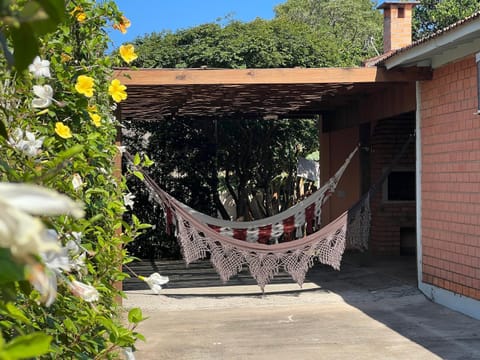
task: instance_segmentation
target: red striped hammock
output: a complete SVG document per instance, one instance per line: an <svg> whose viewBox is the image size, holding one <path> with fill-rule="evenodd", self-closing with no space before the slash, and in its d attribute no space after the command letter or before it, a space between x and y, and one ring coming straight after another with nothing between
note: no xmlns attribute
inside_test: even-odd
<svg viewBox="0 0 480 360"><path fill-rule="evenodd" d="M278 214L258 220L242 222L236 221L229 221L212 217L199 212L184 204L178 201L175 202L176 206L180 207L202 223L206 224L214 230L224 236L246 241L252 243L259 243L263 244L278 243L280 238L283 237L283 242L287 239L297 239L302 237L306 234L310 234L317 230L320 226L321 210L323 205L335 191L338 184L347 167L358 150L358 145L349 155L343 164L337 171L323 186L308 197L286 210ZM171 209L163 205L166 215L167 229L174 223ZM162 190L160 190L163 198L171 198L171 196Z"/></svg>
<svg viewBox="0 0 480 360"><path fill-rule="evenodd" d="M311 196L287 211L269 218L246 223L234 222L228 228L233 230L227 234L221 232L219 228L227 228L224 224L232 223L216 219L200 213L175 199L159 187L154 180L144 173L144 181L152 196L164 209L168 224L174 224L177 230L176 234L182 249L183 256L187 264L206 257L210 253L210 261L224 282L240 272L246 265L262 290L282 268L301 286L309 269L316 259L339 270L343 253L348 244L352 248L365 249L368 237L370 216L368 196L359 202L356 206L322 228L297 240L267 245L261 239L273 238L293 232L294 228L306 226L307 233L319 223L320 211L321 206L335 189L341 176L359 147L357 147L349 156L341 167L328 183ZM235 235L235 228L247 234L239 239L229 235ZM249 231L258 235L248 237ZM127 153L127 157L131 161L131 156ZM274 218L274 223L270 222Z"/></svg>

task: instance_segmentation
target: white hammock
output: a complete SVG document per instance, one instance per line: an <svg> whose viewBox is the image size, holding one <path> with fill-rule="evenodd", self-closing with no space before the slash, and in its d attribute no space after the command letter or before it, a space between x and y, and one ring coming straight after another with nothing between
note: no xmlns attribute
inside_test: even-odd
<svg viewBox="0 0 480 360"><path fill-rule="evenodd" d="M241 271L244 265L248 267L253 277L262 290L279 271L283 269L301 286L309 269L316 259L339 270L343 252L347 247L363 249L367 246L370 216L367 196L359 204L319 230L297 240L268 245L256 242L249 242L224 235L213 228L210 222L217 219L203 215L177 200L160 188L152 178L143 172L144 182L154 200L162 206L166 214L167 222L175 225L177 237L181 246L183 256L187 264L210 255L210 261L224 282ZM324 201L335 189L341 176L359 147L357 147L330 181L310 197L291 209L267 219L274 219L278 223L310 208L314 205L320 207ZM271 225L266 218L253 222L244 223L238 222L234 223L244 226L243 229L251 229L254 225L260 228ZM297 223L302 225L308 225L306 217ZM133 163L130 154L126 154L129 161ZM219 220L219 224L230 223Z"/></svg>
<svg viewBox="0 0 480 360"><path fill-rule="evenodd" d="M209 226L222 235L231 237L253 243L263 243L278 242L278 239L285 234L295 238L299 238L303 236L306 229L307 234L314 232L320 225L321 210L322 206L335 191L338 184L347 167L358 150L358 145L346 159L342 166L337 171L324 185L310 196L284 211L272 216L258 220L242 222L225 220L212 217L197 211L185 204L175 199L175 203L198 220ZM172 220L169 209L164 208L166 216L167 226L172 225ZM170 195L160 189L163 199L173 199Z"/></svg>

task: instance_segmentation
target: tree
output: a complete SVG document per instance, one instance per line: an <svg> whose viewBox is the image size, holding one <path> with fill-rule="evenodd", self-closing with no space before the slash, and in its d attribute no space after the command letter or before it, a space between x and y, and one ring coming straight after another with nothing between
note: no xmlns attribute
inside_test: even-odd
<svg viewBox="0 0 480 360"><path fill-rule="evenodd" d="M195 121L191 119L179 119L175 120L145 121L123 120L124 130L122 136L122 142L129 150L146 154L154 160L154 164L147 169L148 173L153 177L160 186L176 198L203 213L216 216L217 184L218 180L215 163L214 127L211 121ZM154 226L139 237L128 249L137 256L144 258L178 258L180 250L174 236L166 231L163 210L151 199L151 195L137 177L131 177L128 182L129 188L136 195L136 202L140 205L135 208L135 212L138 217Z"/></svg>
<svg viewBox="0 0 480 360"><path fill-rule="evenodd" d="M210 23L179 31L175 33L167 32L155 33L136 39L134 43L140 57L133 64L139 66L157 68L197 68L203 66L215 68L279 68L300 66L305 67L318 67L335 66L339 61L337 48L333 39L326 36L320 36L307 24L293 23L287 19L279 19L271 21L257 19L248 23L237 21L232 21L225 26L215 23Z"/></svg>
<svg viewBox="0 0 480 360"><path fill-rule="evenodd" d="M376 49L382 48L382 15L376 8L375 2L368 0L289 0L275 8L276 18L303 24L310 26L319 37L323 37L336 44L339 61L334 65L339 66L354 66L360 64L362 60L377 55Z"/></svg>
<svg viewBox="0 0 480 360"><path fill-rule="evenodd" d="M421 0L421 3L415 7L413 21L413 26L414 40L418 40L434 33L437 31L442 29L472 14L480 9L480 0Z"/></svg>
<svg viewBox="0 0 480 360"><path fill-rule="evenodd" d="M261 217L266 217L278 212L278 205L275 209L271 201L275 193L279 196L279 207L284 209L293 203L296 180L296 166L298 156L305 156L318 148L318 139L315 120L308 119L300 120L290 120L286 119L273 121L260 120L226 119L219 122L219 169L225 173L225 177L221 179L237 204L237 216L248 219L254 217L249 208L249 197L258 192L264 200L262 205L264 209ZM274 181L283 177L285 181Z"/></svg>

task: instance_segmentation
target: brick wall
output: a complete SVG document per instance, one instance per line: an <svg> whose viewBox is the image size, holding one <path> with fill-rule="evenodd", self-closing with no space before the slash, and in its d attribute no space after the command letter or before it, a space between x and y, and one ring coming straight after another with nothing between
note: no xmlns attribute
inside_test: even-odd
<svg viewBox="0 0 480 360"><path fill-rule="evenodd" d="M474 115L477 110L477 73L474 55L433 71L433 81L423 82L421 86L421 103L422 165L422 225L423 281L430 284L476 299L480 299L480 115Z"/></svg>
<svg viewBox="0 0 480 360"><path fill-rule="evenodd" d="M416 208L415 201L385 201L382 187L371 200L371 207L372 213L370 247L373 253L379 255L401 255L401 229L414 229L416 221ZM376 183L382 176L384 170L390 166L394 158L398 155L409 136L414 132L415 124L415 116L412 112L405 115L379 121L373 128L371 139L371 180L372 184ZM397 169L408 169L415 170L415 141L412 141L399 162Z"/></svg>

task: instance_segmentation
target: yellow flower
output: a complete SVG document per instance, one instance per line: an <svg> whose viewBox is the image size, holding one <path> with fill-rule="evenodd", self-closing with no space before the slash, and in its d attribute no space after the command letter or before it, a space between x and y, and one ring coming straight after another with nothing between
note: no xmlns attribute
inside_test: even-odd
<svg viewBox="0 0 480 360"><path fill-rule="evenodd" d="M73 10L70 13L70 15L75 16L73 15L77 12L83 12L83 8L79 6L75 6Z"/></svg>
<svg viewBox="0 0 480 360"><path fill-rule="evenodd" d="M95 105L88 105L87 110L89 112L97 112L97 106Z"/></svg>
<svg viewBox="0 0 480 360"><path fill-rule="evenodd" d="M57 122L55 126L55 130L56 134L62 138L67 139L72 137L72 134L70 128L66 125L65 125L61 122Z"/></svg>
<svg viewBox="0 0 480 360"><path fill-rule="evenodd" d="M88 112L89 115L92 121L96 127L97 127L101 126L101 116L96 113Z"/></svg>
<svg viewBox="0 0 480 360"><path fill-rule="evenodd" d="M119 80L117 79L113 79L110 84L108 90L109 96L110 94L114 101L118 103L127 98L126 87L125 85L121 84Z"/></svg>
<svg viewBox="0 0 480 360"><path fill-rule="evenodd" d="M76 89L78 93L85 95L87 97L92 97L94 92L94 87L93 89L94 83L94 79L88 76L84 75L80 75L77 79L77 84L76 82L75 89Z"/></svg>
<svg viewBox="0 0 480 360"><path fill-rule="evenodd" d="M61 56L61 62L64 63L65 63L71 60L72 58L71 56L65 53L62 53Z"/></svg>
<svg viewBox="0 0 480 360"><path fill-rule="evenodd" d="M87 19L87 15L83 12L82 12L76 15L76 17L77 21L81 23L85 21Z"/></svg>
<svg viewBox="0 0 480 360"><path fill-rule="evenodd" d="M135 53L134 46L130 44L126 44L128 45L121 45L119 50L121 58L126 62L129 63L138 58L137 54Z"/></svg>
<svg viewBox="0 0 480 360"><path fill-rule="evenodd" d="M129 19L124 16L122 16L121 20L118 24L114 24L113 27L113 28L121 31L123 33L121 34L125 34L127 31L126 29L130 27L131 25L131 23Z"/></svg>

